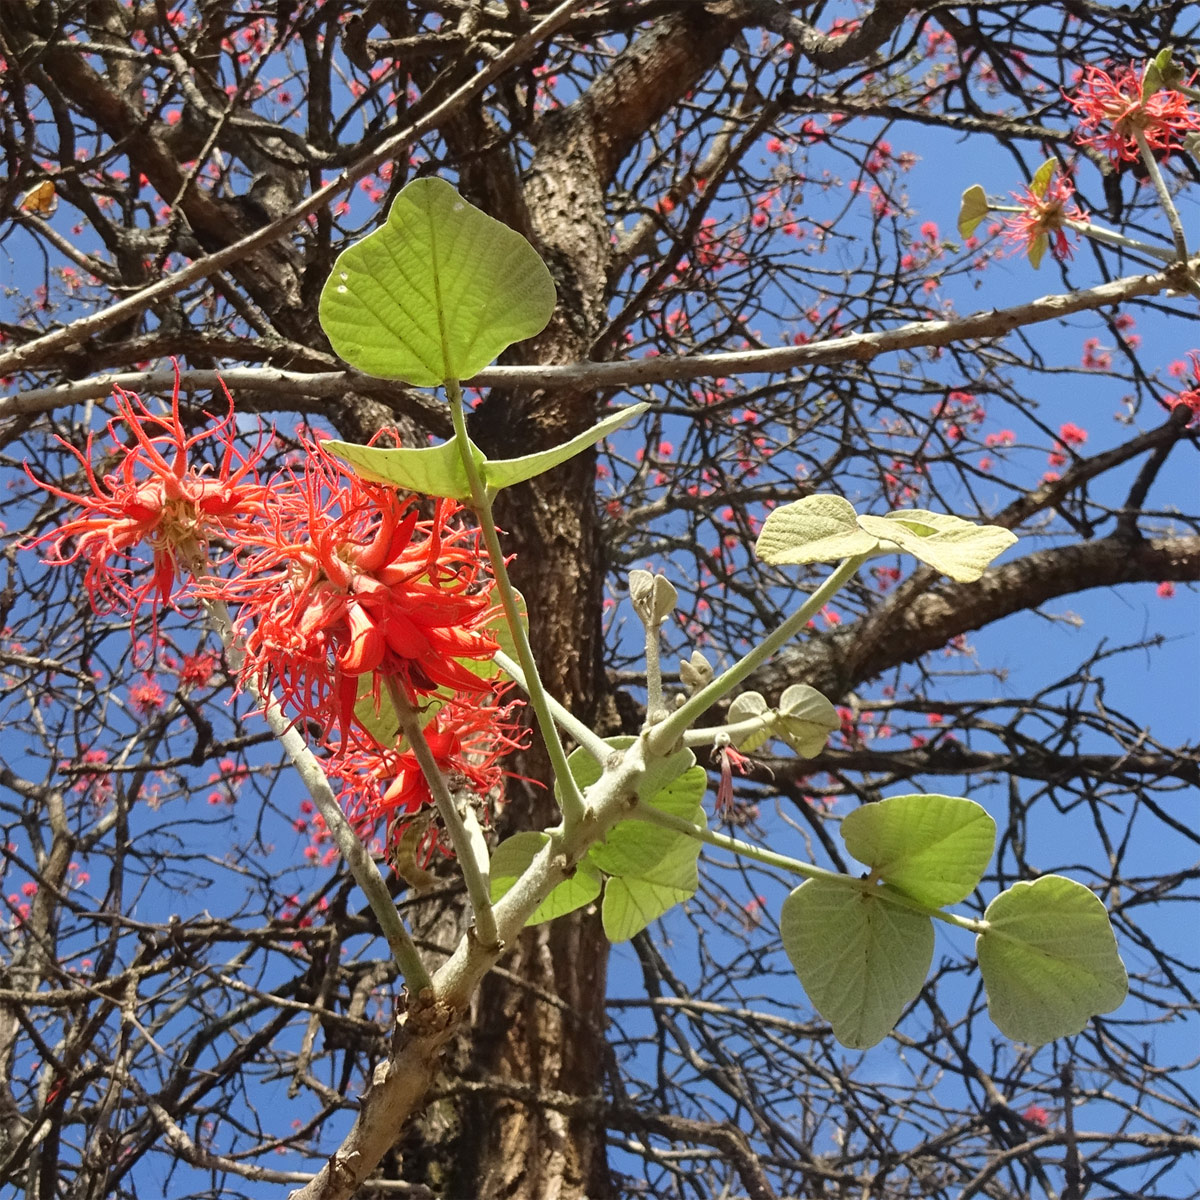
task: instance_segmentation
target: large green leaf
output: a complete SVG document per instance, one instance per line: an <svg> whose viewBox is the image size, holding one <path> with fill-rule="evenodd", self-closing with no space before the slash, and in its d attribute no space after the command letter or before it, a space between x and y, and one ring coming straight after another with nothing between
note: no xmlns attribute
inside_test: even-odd
<svg viewBox="0 0 1200 1200"><path fill-rule="evenodd" d="M888 798L853 810L843 820L841 830L848 851L888 883L929 907L938 908L961 901L976 887L995 849L996 824L979 804L962 798L933 794L918 794Z"/></svg>
<svg viewBox="0 0 1200 1200"><path fill-rule="evenodd" d="M447 181L427 177L410 182L395 199L384 225L339 255L320 297L319 319L336 352L351 366L376 376L401 379L420 386L436 386L450 379L468 379L494 360L504 348L541 332L554 310L555 291L548 269L524 237L466 202Z"/></svg>
<svg viewBox="0 0 1200 1200"><path fill-rule="evenodd" d="M1092 1016L1119 1008L1127 993L1127 978L1106 910L1098 897L1083 885L1062 876L1046 875L1032 882L1020 882L995 898L985 911L987 929L977 937L976 947L992 1020L1007 1037L1037 1045L1080 1032Z"/></svg>
<svg viewBox="0 0 1200 1200"><path fill-rule="evenodd" d="M838 1041L853 1049L864 1049L878 1043L893 1029L903 1011L921 990L932 958L934 939L931 919L888 902L885 898L836 879L812 879L799 886L786 899L781 910L780 929L784 948L814 1007L832 1026Z"/></svg>
<svg viewBox="0 0 1200 1200"><path fill-rule="evenodd" d="M892 512L883 517L861 516L857 522L869 535L894 543L905 551L951 578L961 582L972 582L980 578L985 567L1018 539L1009 530L996 526L976 524L951 515L915 509Z"/></svg>
<svg viewBox="0 0 1200 1200"><path fill-rule="evenodd" d="M525 871L549 839L545 833L529 831L515 834L498 845L493 853L490 866L490 888L493 904L506 894ZM601 888L599 874L586 864L580 864L574 876L557 885L527 921L527 926L543 923L582 907L599 896Z"/></svg>
<svg viewBox="0 0 1200 1200"><path fill-rule="evenodd" d="M697 889L699 880L697 865L700 842L682 835L654 866L647 876L629 875L607 879L601 912L604 931L611 942L627 941L672 907L690 898ZM654 829L643 824L642 829Z"/></svg>
<svg viewBox="0 0 1200 1200"><path fill-rule="evenodd" d="M368 446L332 440L323 443L324 448L346 461L363 478L392 485L411 492L463 501L471 500L471 491L465 468L456 443L452 441L421 448ZM477 464L482 467L486 460L482 452L472 444L471 450Z"/></svg>
<svg viewBox="0 0 1200 1200"><path fill-rule="evenodd" d="M762 561L779 565L834 561L871 552L878 546L878 539L859 527L855 510L847 501L837 495L813 495L775 509L766 518L755 545L756 554Z"/></svg>

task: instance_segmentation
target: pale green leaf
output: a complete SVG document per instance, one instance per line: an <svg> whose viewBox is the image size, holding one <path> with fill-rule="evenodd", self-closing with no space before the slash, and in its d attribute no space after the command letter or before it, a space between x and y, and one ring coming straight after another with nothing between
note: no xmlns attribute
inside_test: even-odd
<svg viewBox="0 0 1200 1200"><path fill-rule="evenodd" d="M840 830L849 853L872 869L878 877L928 907L936 908L960 902L975 889L995 849L996 823L980 805L967 799L935 794L918 794L893 797L859 807L845 816Z"/></svg>
<svg viewBox="0 0 1200 1200"><path fill-rule="evenodd" d="M340 254L320 297L319 319L336 352L349 364L369 374L429 386L472 377L509 345L533 336L545 327L555 306L555 291L548 269L524 237L466 202L445 180L427 178L411 181L397 196L384 225Z"/></svg>
<svg viewBox="0 0 1200 1200"><path fill-rule="evenodd" d="M1028 242L1026 249L1027 258L1034 269L1039 269L1040 265L1049 246L1049 237L1047 233L1041 232Z"/></svg>
<svg viewBox="0 0 1200 1200"><path fill-rule="evenodd" d="M813 879L794 890L784 902L779 923L784 948L814 1007L832 1026L838 1041L853 1049L865 1049L878 1043L893 1029L907 1005L919 994L932 960L934 937L931 919L835 879Z"/></svg>
<svg viewBox="0 0 1200 1200"><path fill-rule="evenodd" d="M997 526L975 524L951 515L913 509L892 512L883 517L860 516L857 523L874 538L893 542L903 550L951 578L961 582L972 582L980 578L985 568L1001 553L1017 541L1012 532Z"/></svg>
<svg viewBox="0 0 1200 1200"><path fill-rule="evenodd" d="M853 506L837 495L813 495L773 510L765 520L755 545L756 555L765 562L780 565L833 561L872 552L879 542L859 527Z"/></svg>
<svg viewBox="0 0 1200 1200"><path fill-rule="evenodd" d="M761 716L769 711L764 697L756 691L748 691L740 694L734 699L726 713L726 723L732 725L751 718ZM733 739L735 748L746 753L751 753L760 747L774 736L769 724L765 723L757 729Z"/></svg>
<svg viewBox="0 0 1200 1200"><path fill-rule="evenodd" d="M1058 161L1052 158L1042 163L1034 174L1029 185L1029 191L1039 199L1043 198L1058 166Z"/></svg>
<svg viewBox="0 0 1200 1200"><path fill-rule="evenodd" d="M323 443L324 448L350 464L361 477L372 481L385 483L420 494L466 501L471 497L470 485L456 442L450 441L424 448L392 447L375 447L330 440ZM477 464L482 468L486 461L482 452L472 444L471 450Z"/></svg>
<svg viewBox="0 0 1200 1200"><path fill-rule="evenodd" d="M964 238L970 237L978 226L988 215L990 208L984 189L979 185L972 185L963 192L957 226L960 233Z"/></svg>
<svg viewBox="0 0 1200 1200"><path fill-rule="evenodd" d="M540 475L584 451L613 432L637 418L651 406L644 402L616 410L587 430L559 446L541 452L512 459L492 460L487 463L485 474L488 487L494 492Z"/></svg>
<svg viewBox="0 0 1200 1200"><path fill-rule="evenodd" d="M606 880L601 913L606 936L613 942L627 941L668 910L693 896L699 884L697 861L700 843L684 836L655 867L652 877L624 876ZM642 824L643 829L655 828Z"/></svg>
<svg viewBox="0 0 1200 1200"><path fill-rule="evenodd" d="M529 831L515 834L498 845L492 855L490 866L490 891L493 904L501 899L524 873L549 839L545 833ZM525 923L530 926L545 922L575 910L591 902L600 894L601 886L598 874L584 863L577 868L575 875L556 886Z"/></svg>
<svg viewBox="0 0 1200 1200"><path fill-rule="evenodd" d="M787 687L781 696L778 710L779 716L773 726L773 733L783 740L802 757L814 757L824 749L828 736L840 727L840 719L834 706L823 694L808 685L798 684Z"/></svg>
<svg viewBox="0 0 1200 1200"><path fill-rule="evenodd" d="M1062 876L1046 875L1032 882L1019 882L995 898L985 911L987 929L977 937L976 947L992 1020L1005 1036L1037 1046L1081 1031L1092 1016L1112 1011L1121 1005L1127 993L1127 978L1107 913L1100 899L1083 885Z"/></svg>

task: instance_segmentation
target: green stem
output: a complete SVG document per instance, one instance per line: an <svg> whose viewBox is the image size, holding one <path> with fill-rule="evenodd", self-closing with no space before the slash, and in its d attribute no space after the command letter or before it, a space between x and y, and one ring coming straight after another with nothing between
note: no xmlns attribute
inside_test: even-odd
<svg viewBox="0 0 1200 1200"><path fill-rule="evenodd" d="M602 765L614 749L551 695L546 694L546 702L554 720L576 742L587 750ZM498 651L493 658L496 664L528 694L528 688L525 674L520 665L502 651Z"/></svg>
<svg viewBox="0 0 1200 1200"><path fill-rule="evenodd" d="M841 588L870 556L865 554L845 559L810 597L772 633L730 668L692 696L646 735L648 755L665 755L700 717L780 648L793 638L807 623Z"/></svg>
<svg viewBox="0 0 1200 1200"><path fill-rule="evenodd" d="M840 885L879 895L884 901L975 933L983 932L989 926L985 920L965 917L937 908L930 908L892 888L882 887L872 878L854 879L843 873L833 871L694 825L685 819L639 802L630 815L635 819L680 833L717 848L781 869L808 879L823 879L836 881Z"/></svg>
<svg viewBox="0 0 1200 1200"><path fill-rule="evenodd" d="M540 678L520 611L516 593L511 584L493 517L491 499L472 453L472 446L466 429L462 390L458 380L450 379L444 382L450 402L456 442L471 489L472 507L480 524L495 580L525 679L524 685L549 755L558 786L566 828L570 828L583 818L585 807L581 793L567 765L567 756L551 712L548 695Z"/></svg>
<svg viewBox="0 0 1200 1200"><path fill-rule="evenodd" d="M402 687L393 676L385 676L385 683L399 722L399 726L421 768L456 855L458 866L465 883L475 922L475 935L480 944L491 950L499 949L499 940L491 900L487 873L488 855L481 835L473 837L467 827L424 735L417 711L410 703Z"/></svg>
<svg viewBox="0 0 1200 1200"><path fill-rule="evenodd" d="M292 721L286 716L273 692L260 686L251 673L245 679L246 686L261 706L265 719L298 773L349 869L376 917L410 993L415 996L432 985L432 980L405 928L377 865L345 816L319 762ZM240 673L243 664L244 652L226 605L220 601L206 601L205 606L225 646L232 667Z"/></svg>

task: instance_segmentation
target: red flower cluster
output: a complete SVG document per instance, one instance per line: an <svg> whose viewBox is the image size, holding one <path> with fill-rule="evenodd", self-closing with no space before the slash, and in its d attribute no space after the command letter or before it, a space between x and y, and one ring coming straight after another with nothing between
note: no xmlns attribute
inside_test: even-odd
<svg viewBox="0 0 1200 1200"><path fill-rule="evenodd" d="M59 438L60 443L80 462L92 494L72 494L27 474L39 486L82 507L83 515L30 542L31 547L51 542L50 563L61 564L84 560L86 587L95 610L105 613L124 606L134 612L147 600L155 613L170 600L182 573L204 570L212 537L222 535L233 537L263 511L265 491L254 471L263 449L262 444L247 458L233 446L233 402L227 391L229 413L211 428L188 437L180 420L178 378L169 416L154 415L137 396L116 387L114 397L120 420L110 421L111 452L119 458L117 469L98 479L93 470L94 439L89 435L84 453ZM129 563L132 551L142 543L150 547L152 568L149 579L131 585ZM190 464L190 455L205 441L213 441L223 452L216 473ZM132 446L120 436L120 423L134 436Z"/></svg>
<svg viewBox="0 0 1200 1200"><path fill-rule="evenodd" d="M390 677L402 686L412 704L443 689L482 695L492 684L457 660L490 660L499 647L486 628L498 615L477 534L454 521L461 507L448 500L434 501L432 519L422 520L413 500L387 485L365 482L315 443L308 443L303 476L289 475L275 491L267 520L242 534L242 567L235 579L218 581L208 589L214 598L235 602L246 658L243 674L265 688L274 685L288 710L345 734L366 731L354 708L368 695L379 706L383 678Z"/></svg>
<svg viewBox="0 0 1200 1200"><path fill-rule="evenodd" d="M432 799L410 747L382 733L393 691L415 708L436 708L425 734L440 768L482 799L497 799L503 775L497 760L522 743L511 704L488 703L497 688L486 665L500 646L490 630L500 614L478 532L459 520L460 505L448 500L419 501L389 486L364 481L316 443L306 443L303 470L285 471L265 485L256 475L265 442L244 456L234 445L234 409L209 429L188 436L181 421L177 380L169 416L154 415L138 397L116 390L117 418L108 425L117 467L100 479L93 473L91 438L83 453L68 446L84 470L91 493L77 494L31 478L45 489L78 505L84 513L29 544L51 543L51 564L82 562L92 603L100 612L151 604L156 640L159 610L187 596L231 606L243 656L239 683L275 693L286 713L318 723L331 772L343 778L360 822L414 814ZM180 681L204 687L216 666L215 656L198 654L186 659ZM142 713L161 708L166 696L149 677L131 691L131 704ZM212 443L219 447L218 466L196 465L192 457ZM149 546L149 571L134 554L142 545ZM393 818L388 836L404 832Z"/></svg>
<svg viewBox="0 0 1200 1200"><path fill-rule="evenodd" d="M1144 97L1142 78L1132 65L1109 73L1096 67L1086 68L1080 89L1067 101L1081 114L1079 142L1104 150L1114 163L1139 160L1140 156L1136 135L1141 132L1151 150L1165 153L1181 145L1181 136L1200 129L1200 114L1190 110L1187 96L1171 87L1162 88Z"/></svg>

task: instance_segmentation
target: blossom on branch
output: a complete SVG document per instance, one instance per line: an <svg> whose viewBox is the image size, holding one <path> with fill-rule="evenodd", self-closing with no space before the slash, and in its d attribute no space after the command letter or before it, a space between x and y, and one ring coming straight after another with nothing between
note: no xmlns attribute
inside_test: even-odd
<svg viewBox="0 0 1200 1200"><path fill-rule="evenodd" d="M1034 268L1038 266L1047 247L1060 262L1072 257L1072 250L1064 226L1065 221L1088 222L1088 214L1071 201L1076 191L1069 177L1056 173L1038 194L1037 181L1022 194L1012 193L1013 197L1022 207L1022 212L1004 220L1004 239L1025 252Z"/></svg>
<svg viewBox="0 0 1200 1200"><path fill-rule="evenodd" d="M511 774L500 767L500 761L511 752L528 747L531 730L520 725L515 715L524 701L503 702L501 694L490 697L460 693L442 702L424 729L425 740L452 793L470 792L490 811L503 801L504 778ZM345 781L340 800L365 841L380 818L388 822L388 847L393 850L408 829L410 819L433 807L433 793L414 752L410 749L366 748L356 739L336 749L328 764L330 772Z"/></svg>
<svg viewBox="0 0 1200 1200"><path fill-rule="evenodd" d="M172 600L180 574L204 570L212 537L231 535L262 513L265 491L254 472L265 446L245 456L233 445L233 403L226 390L230 410L224 418L196 434L186 434L180 416L178 371L169 414L155 415L136 394L113 389L118 416L107 425L117 466L99 478L93 466L94 440L90 435L82 452L59 438L59 442L80 462L91 493L72 493L38 479L26 466L27 475L40 487L79 506L84 513L28 543L31 547L50 542L49 564L62 565L82 560L85 565L85 587L97 613L126 608L133 614L148 600L155 614ZM218 467L192 462L196 450L204 442L213 442L220 452ZM139 581L132 552L143 543L150 548L150 577ZM132 436L132 442L121 436L123 426Z"/></svg>
<svg viewBox="0 0 1200 1200"><path fill-rule="evenodd" d="M213 583L209 593L238 605L237 627L244 643L243 681L252 678L260 690L276 689L286 710L297 717L314 719L326 731L364 730L354 711L357 701L369 695L379 706L384 676L395 680L413 703L442 689L478 694L488 692L492 684L458 660L489 661L500 646L486 628L500 613L492 600L493 582L476 532L456 520L461 507L451 500L432 501L432 518L422 520L414 500L390 486L362 480L317 444L307 443L303 475L280 479L264 522L241 536L241 569L235 579Z"/></svg>
<svg viewBox="0 0 1200 1200"><path fill-rule="evenodd" d="M1166 153L1180 146L1183 135L1200 129L1200 114L1191 110L1187 96L1171 87L1162 87L1145 96L1142 77L1131 64L1110 73L1095 67L1086 68L1082 83L1075 95L1065 97L1081 116L1079 142L1104 151L1113 163L1138 160L1140 156L1136 134L1141 133L1151 150Z"/></svg>

